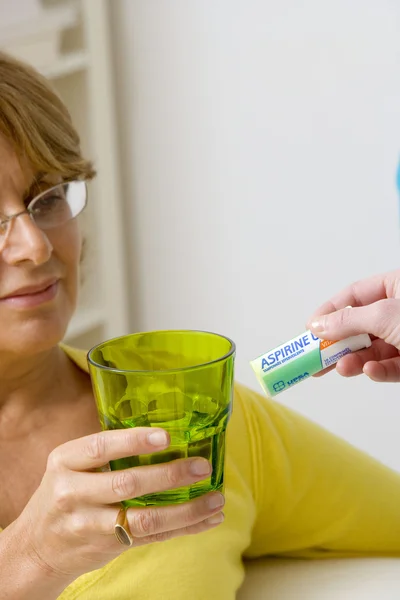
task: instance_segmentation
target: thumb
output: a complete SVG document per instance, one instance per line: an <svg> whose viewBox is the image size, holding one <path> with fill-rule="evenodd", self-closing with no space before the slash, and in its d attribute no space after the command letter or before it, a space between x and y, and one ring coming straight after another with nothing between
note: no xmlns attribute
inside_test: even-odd
<svg viewBox="0 0 400 600"><path fill-rule="evenodd" d="M342 339L355 335L366 333L371 334L386 341L386 342L399 348L400 346L400 301L395 299L385 299L366 306L353 308L349 307L343 309L327 315L320 315L314 318L310 325L311 331L320 338L325 338L329 340Z"/></svg>

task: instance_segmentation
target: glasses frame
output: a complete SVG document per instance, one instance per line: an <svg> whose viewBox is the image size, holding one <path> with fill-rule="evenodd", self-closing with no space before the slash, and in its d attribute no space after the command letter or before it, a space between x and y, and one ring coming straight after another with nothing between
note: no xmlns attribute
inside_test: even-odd
<svg viewBox="0 0 400 600"><path fill-rule="evenodd" d="M63 224L78 217L86 207L88 202L88 188L86 180L75 179L75 180L61 182L41 192L31 200L25 209L16 213L7 216L0 213L0 248L2 247L1 240L2 235L4 238L4 244L6 242L8 234L10 230L10 225L12 221L21 216L27 214L29 215L32 221L39 229L44 231L48 229L52 229L61 226L61 224L47 227L42 227L36 223L34 209L35 204L44 196L53 190L66 185L74 183L82 183L85 188L85 201L83 206L77 214L66 220ZM2 229L5 225L5 230L2 234Z"/></svg>

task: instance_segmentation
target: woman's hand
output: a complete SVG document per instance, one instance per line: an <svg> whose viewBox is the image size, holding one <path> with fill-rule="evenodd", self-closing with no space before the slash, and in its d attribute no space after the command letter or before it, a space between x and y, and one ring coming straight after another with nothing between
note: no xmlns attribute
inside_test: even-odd
<svg viewBox="0 0 400 600"><path fill-rule="evenodd" d="M346 338L357 334L366 333L370 334L373 341L371 347L350 355L343 357L336 365L337 370L341 375L349 377L364 373L373 380L379 382L400 382L400 269L392 272L372 277L355 283L347 288L320 307L309 321L309 327L314 334L323 339L333 340Z"/></svg>
<svg viewBox="0 0 400 600"><path fill-rule="evenodd" d="M58 447L50 454L45 474L40 485L12 527L19 533L21 545L33 560L43 567L44 572L66 580L74 579L84 573L101 567L119 555L125 549L114 537L114 526L121 502L141 495L189 485L208 477L212 471L209 462L203 458L184 459L167 463L110 472L95 472L111 460L135 455L152 453L168 448L169 438L164 430L152 428L135 428L122 430L107 431L70 441ZM178 536L201 532L215 526L223 520L222 508L224 500L220 493L211 493L187 503L170 506L128 509L127 515L135 546L169 539Z"/></svg>

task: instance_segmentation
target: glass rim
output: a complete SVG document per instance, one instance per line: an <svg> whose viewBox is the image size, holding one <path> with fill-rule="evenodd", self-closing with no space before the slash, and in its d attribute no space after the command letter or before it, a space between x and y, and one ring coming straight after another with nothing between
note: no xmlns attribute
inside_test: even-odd
<svg viewBox="0 0 400 600"><path fill-rule="evenodd" d="M226 360L235 354L236 350L236 344L232 339L224 335L218 333L202 330L180 329L172 330L154 330L122 335L104 341L92 347L87 354L87 360L93 367L107 371L122 374L132 373L141 374L147 374L151 373L158 374L167 374L180 373L202 369ZM130 337L157 334L204 334L223 339L230 343L230 349L225 354L215 359L206 362L195 364L191 366L176 368L156 370L157 369L120 369L99 364L92 358L92 354L97 350L110 343Z"/></svg>

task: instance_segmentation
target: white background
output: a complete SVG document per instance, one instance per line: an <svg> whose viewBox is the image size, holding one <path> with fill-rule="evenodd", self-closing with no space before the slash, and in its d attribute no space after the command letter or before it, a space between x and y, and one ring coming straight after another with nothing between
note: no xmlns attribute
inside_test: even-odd
<svg viewBox="0 0 400 600"><path fill-rule="evenodd" d="M130 276L135 329L198 328L224 333L237 341L237 379L259 389L248 361L300 333L314 308L350 281L398 266L399 262L398 201L394 183L400 147L400 3L396 0L113 0L112 7L125 194L128 207L126 225L130 241ZM376 385L362 378L346 381L333 374L322 379L305 382L278 397L280 401L303 413L400 470L400 385Z"/></svg>

